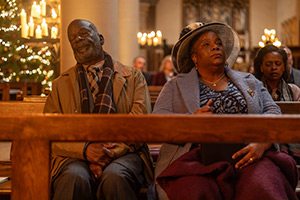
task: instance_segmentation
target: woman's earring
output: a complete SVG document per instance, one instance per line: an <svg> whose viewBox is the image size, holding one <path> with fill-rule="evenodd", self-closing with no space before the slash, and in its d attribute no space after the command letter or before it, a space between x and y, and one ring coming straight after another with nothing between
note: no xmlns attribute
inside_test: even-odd
<svg viewBox="0 0 300 200"><path fill-rule="evenodd" d="M198 71L198 67L196 62L195 64L195 68L197 72Z"/></svg>

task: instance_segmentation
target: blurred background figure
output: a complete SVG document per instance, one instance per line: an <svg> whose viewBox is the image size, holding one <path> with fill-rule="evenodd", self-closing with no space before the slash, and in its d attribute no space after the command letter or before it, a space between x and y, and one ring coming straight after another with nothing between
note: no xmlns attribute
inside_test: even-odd
<svg viewBox="0 0 300 200"><path fill-rule="evenodd" d="M272 97L276 101L300 101L300 88L296 85L291 83L287 83L289 69L288 65L290 64L288 60L288 56L285 51L281 47L280 49L272 45L268 45L258 51L257 55L254 60L255 76L263 82L265 87L267 88ZM281 151L285 152L292 156L299 166L300 162L300 144L290 143L286 144L280 144Z"/></svg>
<svg viewBox="0 0 300 200"><path fill-rule="evenodd" d="M252 65L250 65L247 72L253 74L253 76L255 72L254 71L254 66Z"/></svg>
<svg viewBox="0 0 300 200"><path fill-rule="evenodd" d="M167 55L162 61L160 67L159 72L157 73L153 76L152 85L162 86L173 77L177 75L176 71L175 70L174 66L171 59L171 55Z"/></svg>
<svg viewBox="0 0 300 200"><path fill-rule="evenodd" d="M138 56L134 58L133 62L133 66L138 69L141 70L146 80L147 84L147 85L151 85L152 83L152 75L148 73L147 73L144 71L146 67L147 63L147 59L143 56Z"/></svg>
<svg viewBox="0 0 300 200"><path fill-rule="evenodd" d="M293 59L292 51L285 45L282 45L280 48L284 50L286 52L287 56L287 72L289 73L289 77L288 81L289 83L293 83L300 87L300 70L294 68L293 65L294 64Z"/></svg>
<svg viewBox="0 0 300 200"><path fill-rule="evenodd" d="M288 61L288 57L286 53L283 49L280 49L275 46L271 45L267 45L258 51L257 55L254 60L255 75L258 79L262 81L264 85L268 90L272 97L274 101L300 101L300 90L298 86L294 84L288 83L289 77Z"/></svg>

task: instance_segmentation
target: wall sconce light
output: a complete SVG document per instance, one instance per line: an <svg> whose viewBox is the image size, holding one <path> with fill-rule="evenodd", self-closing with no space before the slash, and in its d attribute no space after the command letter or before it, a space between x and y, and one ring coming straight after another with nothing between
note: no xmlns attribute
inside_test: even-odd
<svg viewBox="0 0 300 200"><path fill-rule="evenodd" d="M269 44L273 44L274 46L279 47L281 46L281 42L276 37L276 33L275 29L267 30L269 29L264 29L264 35L262 35L262 41L259 42L259 45L261 48Z"/></svg>

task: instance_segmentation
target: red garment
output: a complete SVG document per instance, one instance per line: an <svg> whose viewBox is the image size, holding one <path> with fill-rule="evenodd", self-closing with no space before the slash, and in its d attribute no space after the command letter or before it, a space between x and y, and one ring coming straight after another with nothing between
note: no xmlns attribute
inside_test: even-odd
<svg viewBox="0 0 300 200"><path fill-rule="evenodd" d="M167 194L170 200L183 199L195 200L198 199L210 199L214 200L221 199L244 199L297 199L295 191L298 180L298 171L294 160L289 156L283 153L278 153L270 150L266 152L263 158L259 161L240 170L236 170L227 162L217 162L211 165L205 166L200 163L200 157L201 153L200 148L196 148L180 157L169 166L157 177L157 181Z"/></svg>
<svg viewBox="0 0 300 200"><path fill-rule="evenodd" d="M159 86L163 86L167 81L165 75L163 71L161 71L157 73L153 76L152 83L152 85ZM176 76L178 74L174 72L174 75L172 76Z"/></svg>

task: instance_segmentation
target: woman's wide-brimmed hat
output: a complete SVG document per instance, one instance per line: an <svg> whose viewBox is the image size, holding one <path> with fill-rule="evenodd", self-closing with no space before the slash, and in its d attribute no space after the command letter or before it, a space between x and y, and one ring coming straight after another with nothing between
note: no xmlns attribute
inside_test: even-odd
<svg viewBox="0 0 300 200"><path fill-rule="evenodd" d="M187 73L195 66L191 59L191 49L193 44L200 34L208 31L212 31L216 33L220 38L225 48L225 52L226 60L228 67L232 67L236 60L239 54L240 46L239 38L237 33L234 29L227 25L222 23L216 22L212 23L204 24L200 22L196 22L191 24L184 28L180 34L180 37L177 43L173 46L172 51L172 60L176 69L180 73Z"/></svg>

